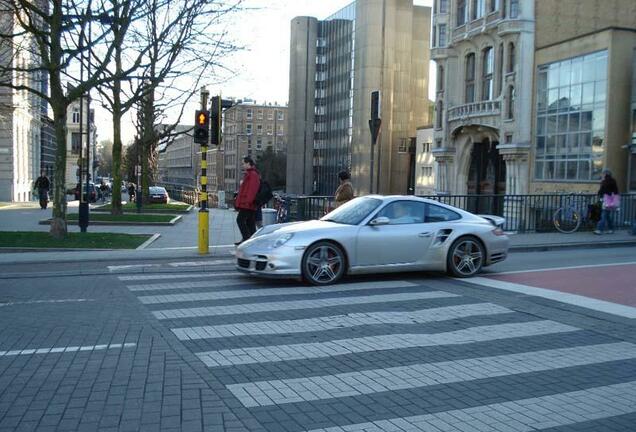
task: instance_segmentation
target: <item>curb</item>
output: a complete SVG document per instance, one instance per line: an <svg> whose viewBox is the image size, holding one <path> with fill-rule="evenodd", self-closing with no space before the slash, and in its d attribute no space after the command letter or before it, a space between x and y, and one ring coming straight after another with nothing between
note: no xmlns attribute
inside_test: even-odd
<svg viewBox="0 0 636 432"><path fill-rule="evenodd" d="M159 209L145 209L142 213L155 214L187 214L191 212L193 205L189 205L188 209L181 210ZM91 212L102 213L106 213L110 212L110 209L103 209L99 207L91 208ZM123 213L126 214L126 213L131 214L137 213L136 210L130 211L125 211L124 209Z"/></svg>
<svg viewBox="0 0 636 432"><path fill-rule="evenodd" d="M128 222L106 221L89 221L89 225L102 226L173 226L180 221L183 216L181 215L177 215L168 222ZM50 225L52 219L48 219L44 220L40 220L38 224L41 225ZM67 224L72 225L79 225L79 221L67 221Z"/></svg>
<svg viewBox="0 0 636 432"><path fill-rule="evenodd" d="M156 233L146 241L136 248L136 250L141 250L145 249L152 243L160 237L161 235L160 233Z"/></svg>
<svg viewBox="0 0 636 432"><path fill-rule="evenodd" d="M585 242L550 244L528 245L514 245L509 248L509 252L524 252L547 251L556 250L579 249L587 249L621 247L632 247L636 246L636 239L634 240L623 240L600 242Z"/></svg>

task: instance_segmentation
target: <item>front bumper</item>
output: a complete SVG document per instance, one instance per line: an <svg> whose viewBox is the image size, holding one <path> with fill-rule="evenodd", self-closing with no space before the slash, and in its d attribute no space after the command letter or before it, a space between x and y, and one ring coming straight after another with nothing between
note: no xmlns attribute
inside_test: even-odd
<svg viewBox="0 0 636 432"><path fill-rule="evenodd" d="M250 244L238 246L236 253L236 269L242 272L254 275L269 277L299 277L301 274L301 264L304 248L301 249L285 245L275 249L271 249Z"/></svg>

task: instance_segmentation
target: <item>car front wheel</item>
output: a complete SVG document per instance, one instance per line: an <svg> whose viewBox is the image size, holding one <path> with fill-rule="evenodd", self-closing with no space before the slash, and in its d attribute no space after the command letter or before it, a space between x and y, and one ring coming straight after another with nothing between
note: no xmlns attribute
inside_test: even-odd
<svg viewBox="0 0 636 432"><path fill-rule="evenodd" d="M484 248L476 238L472 237L460 237L450 247L447 259L447 267L449 274L456 277L463 278L471 277L480 272L483 265L485 254Z"/></svg>
<svg viewBox="0 0 636 432"><path fill-rule="evenodd" d="M345 257L344 253L339 246L329 242L322 241L311 245L307 250L302 261L302 274L304 279L311 284L316 285L326 285L335 283L345 274Z"/></svg>

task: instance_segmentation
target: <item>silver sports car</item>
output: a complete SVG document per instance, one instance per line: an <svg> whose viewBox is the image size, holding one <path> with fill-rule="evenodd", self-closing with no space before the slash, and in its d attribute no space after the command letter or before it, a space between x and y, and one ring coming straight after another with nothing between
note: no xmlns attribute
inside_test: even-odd
<svg viewBox="0 0 636 432"><path fill-rule="evenodd" d="M269 225L262 228L236 249L237 270L254 275L265 276L300 277L312 284L323 285L334 283L347 274L356 274L423 270L445 271L457 277L470 277L479 272L481 268L506 259L510 241L500 227L505 220L496 216L478 216L436 201L412 196L384 196L370 195L351 200L318 220Z"/></svg>

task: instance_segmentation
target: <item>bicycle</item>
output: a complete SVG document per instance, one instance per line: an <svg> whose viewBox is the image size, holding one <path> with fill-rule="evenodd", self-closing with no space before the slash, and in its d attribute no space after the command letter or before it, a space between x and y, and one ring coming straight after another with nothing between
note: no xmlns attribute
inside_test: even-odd
<svg viewBox="0 0 636 432"><path fill-rule="evenodd" d="M288 216L289 212L288 205L287 201L278 195L274 197L274 207L276 210L276 223L284 223L288 221Z"/></svg>
<svg viewBox="0 0 636 432"><path fill-rule="evenodd" d="M586 208L585 196L578 194L569 194L569 195L562 197L562 205L553 213L552 221L556 230L565 234L575 233L580 227L584 218L581 208Z"/></svg>

